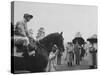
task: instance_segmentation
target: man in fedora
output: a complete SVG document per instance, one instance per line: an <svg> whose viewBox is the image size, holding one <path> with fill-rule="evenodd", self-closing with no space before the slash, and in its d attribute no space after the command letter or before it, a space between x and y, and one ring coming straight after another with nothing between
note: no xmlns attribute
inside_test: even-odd
<svg viewBox="0 0 100 75"><path fill-rule="evenodd" d="M93 36L87 39L87 41L89 41L91 45L90 49L89 47L89 52L90 52L92 56L91 55L92 59L92 66L91 64L90 69L94 69L97 68L97 54L98 46L98 42L97 35L95 33Z"/></svg>

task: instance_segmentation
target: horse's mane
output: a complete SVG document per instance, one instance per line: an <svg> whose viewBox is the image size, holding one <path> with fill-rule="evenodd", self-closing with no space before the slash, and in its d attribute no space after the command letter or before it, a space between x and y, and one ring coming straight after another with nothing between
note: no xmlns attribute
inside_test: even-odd
<svg viewBox="0 0 100 75"><path fill-rule="evenodd" d="M57 32L56 33L52 33L44 37L44 38L39 40L39 44L40 43L42 47L47 48L48 52L49 51L50 53L52 44L50 43L52 43L56 40L57 41L60 34Z"/></svg>
<svg viewBox="0 0 100 75"><path fill-rule="evenodd" d="M53 39L54 37L58 37L60 35L58 34L60 33L57 32L49 34L42 39L38 40L41 41L45 41L49 40L49 41Z"/></svg>

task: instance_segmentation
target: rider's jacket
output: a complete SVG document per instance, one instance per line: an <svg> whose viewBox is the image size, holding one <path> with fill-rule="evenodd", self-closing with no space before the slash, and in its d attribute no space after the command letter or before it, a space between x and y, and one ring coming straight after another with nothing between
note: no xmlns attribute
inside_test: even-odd
<svg viewBox="0 0 100 75"><path fill-rule="evenodd" d="M28 32L27 23L23 21L18 21L16 24L15 31L15 35L16 35L25 36L23 37L27 36Z"/></svg>

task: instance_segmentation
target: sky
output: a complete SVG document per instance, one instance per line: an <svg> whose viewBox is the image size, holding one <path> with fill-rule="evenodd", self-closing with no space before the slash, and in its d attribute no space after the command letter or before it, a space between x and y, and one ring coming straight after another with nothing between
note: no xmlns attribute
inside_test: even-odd
<svg viewBox="0 0 100 75"><path fill-rule="evenodd" d="M22 20L25 13L29 13L29 14L33 15L33 19L28 23L28 29L33 29L34 37L34 39L37 33L37 31L40 27L44 27L45 29L46 36L47 35L51 33L58 32L63 32L64 41L66 42L70 42L75 36L76 33L79 32L81 33L83 38L85 39L92 36L93 34L97 34L98 25L97 22L98 24L97 15L97 7L95 6L78 5L61 4L47 3L43 3L29 2L25 2L17 1L16 3L15 1L14 10L14 24L16 24L16 22Z"/></svg>

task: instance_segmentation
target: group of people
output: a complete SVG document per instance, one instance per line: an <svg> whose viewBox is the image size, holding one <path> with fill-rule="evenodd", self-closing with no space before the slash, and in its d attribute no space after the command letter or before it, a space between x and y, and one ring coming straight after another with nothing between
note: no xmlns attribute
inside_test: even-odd
<svg viewBox="0 0 100 75"><path fill-rule="evenodd" d="M73 64L80 65L80 60L81 62L84 57L86 53L84 52L86 52L84 48L79 45L78 43L74 44L70 42L68 42L68 44L66 48L67 52L66 57L67 63L68 61L68 66L72 66Z"/></svg>
<svg viewBox="0 0 100 75"><path fill-rule="evenodd" d="M67 60L68 67L69 66L76 65L80 65L84 60L84 58L88 56L90 53L91 57L92 58L88 58L92 60L91 63L93 63L89 65L90 67L88 68L96 68L97 66L97 37L98 36L94 35L90 38L89 37L89 41L87 38L87 42L83 41L83 38L80 36L76 37L71 41L73 42L68 42L66 48L66 56L65 60Z"/></svg>
<svg viewBox="0 0 100 75"><path fill-rule="evenodd" d="M81 42L79 38L81 37L82 36L79 36L80 33L77 34L78 36L79 37L77 41L76 39L77 39L76 37L72 42L68 42L67 44L66 51L67 49L67 54L65 60L67 60L68 64L68 66L72 66L75 61L76 66L77 65L80 65L80 60L81 62L84 57L86 53L86 51L85 46L84 48L85 43L82 39ZM27 24L33 17L33 15L27 14L28 13L24 14L23 19L22 21L18 21L16 24L16 27L14 29L14 41L16 45L20 45L20 44L22 45L27 49L27 45L28 46L30 42L30 38L33 42L31 43L35 43L34 37L33 39L32 37L29 33ZM60 55L59 51L55 45L52 49L52 51L49 56L49 62L48 64L49 68L48 70L52 69L50 68L52 67L54 68L55 66L55 60L57 56L60 57L61 57L61 53ZM96 51L97 51L94 46L94 44L93 42L90 50L90 54L91 53L93 57L92 56L93 60L93 65L91 66L95 67L97 66L96 62L97 61L93 59L96 59ZM60 63L56 61L57 62L56 64L58 64ZM40 33L38 37L37 35L37 39L40 35ZM35 48L37 46L34 46L34 50ZM98 43L96 42L95 42L96 44ZM31 53L34 54L34 52ZM23 50L26 51L27 51L27 50ZM44 36L44 33L43 34Z"/></svg>
<svg viewBox="0 0 100 75"><path fill-rule="evenodd" d="M84 61L90 61L88 62L82 65L84 65L90 66L89 67L90 69L95 68L97 68L97 47L98 49L97 44L97 35L94 34L92 37L88 38L87 37L87 41L84 40L80 33L81 32L78 32L75 37L72 41L73 42L67 42L67 45L65 47L66 51L65 55L66 54L64 58L64 61L66 61L67 65L70 67L74 65L79 66L83 64L82 63L86 62ZM56 66L60 64L58 63L61 62L62 62L63 58L62 60L63 53L62 55L58 52L52 51L50 55L50 61L54 63L51 64L55 64L56 62ZM57 51L57 48L54 49ZM59 61L58 60L61 58L61 60ZM86 60L84 59L89 58ZM89 56L91 57L88 57ZM90 62L92 63L89 63Z"/></svg>

